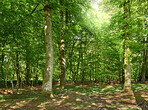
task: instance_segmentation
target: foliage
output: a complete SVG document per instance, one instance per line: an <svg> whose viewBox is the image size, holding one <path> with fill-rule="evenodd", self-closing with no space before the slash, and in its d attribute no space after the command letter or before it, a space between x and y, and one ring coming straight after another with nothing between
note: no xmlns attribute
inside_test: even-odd
<svg viewBox="0 0 148 110"><path fill-rule="evenodd" d="M123 5L124 1L118 0L103 0L98 2L98 8L96 9L92 7L92 2L89 0L64 0L62 5L60 4L60 0L50 0L50 6L52 9L52 20L53 28L52 32L53 36L54 60L54 69L53 80L58 82L60 71L60 48L59 50L61 35L61 30L60 9L65 13L66 9L68 10L68 29L63 28L65 44L66 62L66 79L75 83L81 81L83 82L88 81L102 82L109 83L122 81L124 76L123 72L123 53L124 51L123 46L124 42L122 41L123 37L124 31L123 27L126 21L122 19L124 18ZM39 1L19 0L17 2L13 0L5 0L0 2L0 28L1 26L0 35L0 80L3 81L18 80L18 76L21 77L22 84L24 84L27 76L26 75L28 69L29 76L30 80L42 80L45 66L45 52L44 29L44 0ZM147 43L143 40L147 38L147 1L131 0L131 13L129 21L130 27L129 29L130 37L129 45L131 50L132 64L132 81L139 81L141 77L142 64L143 60L143 50L147 50ZM66 19L64 14L64 27L66 27ZM148 74L146 73L146 79L148 76Z"/></svg>

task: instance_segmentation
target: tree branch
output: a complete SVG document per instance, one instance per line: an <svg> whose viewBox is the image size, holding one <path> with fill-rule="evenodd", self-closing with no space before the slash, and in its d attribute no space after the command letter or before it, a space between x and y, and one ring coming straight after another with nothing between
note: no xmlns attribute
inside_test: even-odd
<svg viewBox="0 0 148 110"><path fill-rule="evenodd" d="M38 12L36 10L41 1L40 1L32 11L32 12L23 17L17 24L17 26L24 20L26 20L24 19L31 15L35 12Z"/></svg>
<svg viewBox="0 0 148 110"><path fill-rule="evenodd" d="M20 20L18 21L19 22L13 25L9 28L9 32L7 33L6 31L5 36L7 36L7 34L11 34L9 33L11 29L15 30L21 23L21 22L27 18L29 16L36 12L41 11L44 9L36 10L40 3L41 3L41 0L40 1L40 2L38 2L36 6L31 12L32 13L30 13L25 16ZM4 45L6 43L8 36L5 41L4 40ZM11 32L12 32L12 31L11 30Z"/></svg>

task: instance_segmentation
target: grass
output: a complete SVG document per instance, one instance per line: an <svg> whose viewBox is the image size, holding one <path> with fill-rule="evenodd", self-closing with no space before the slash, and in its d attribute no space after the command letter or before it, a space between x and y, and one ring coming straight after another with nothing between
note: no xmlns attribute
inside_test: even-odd
<svg viewBox="0 0 148 110"><path fill-rule="evenodd" d="M134 96L128 96L127 94L123 93L122 92L122 85L106 85L100 86L99 84L89 85L80 85L74 86L70 84L67 84L66 88L62 90L60 90L58 86L54 86L54 98L50 98L46 96L42 96L41 93L41 86L29 88L25 88L22 90L20 90L20 94L14 95L11 94L7 95L4 90L0 90L1 91L0 98L0 110L12 109L21 110L71 110L75 109L80 110L127 110L148 110L148 84L132 84L132 88L134 92Z"/></svg>

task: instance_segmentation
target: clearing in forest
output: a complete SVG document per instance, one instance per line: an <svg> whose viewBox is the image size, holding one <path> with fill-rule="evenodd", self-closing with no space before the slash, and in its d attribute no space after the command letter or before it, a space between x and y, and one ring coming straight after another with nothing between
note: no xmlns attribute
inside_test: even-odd
<svg viewBox="0 0 148 110"><path fill-rule="evenodd" d="M132 88L134 92L134 96L128 96L127 94L123 93L122 92L122 86L120 85L109 85L99 84L81 85L77 85L73 86L72 84L67 84L66 88L62 90L59 89L59 85L55 85L54 88L54 98L50 98L48 97L42 96L41 91L41 86L21 89L19 94L15 94L13 95L11 94L7 95L4 89L0 89L0 109L5 110L5 109L28 110L46 110L44 109L51 110L70 110L74 109L81 110L128 110L148 110L148 84L132 84Z"/></svg>

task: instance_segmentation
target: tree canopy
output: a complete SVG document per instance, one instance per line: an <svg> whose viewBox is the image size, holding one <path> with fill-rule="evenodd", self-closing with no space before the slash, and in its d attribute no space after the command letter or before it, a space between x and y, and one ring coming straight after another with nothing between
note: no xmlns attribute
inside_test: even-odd
<svg viewBox="0 0 148 110"><path fill-rule="evenodd" d="M148 4L147 0L30 0L4 0L0 2L0 28L1 26L0 34L0 81L6 83L2 83L2 86L7 86L7 82L11 82L11 84L18 88L28 85L29 86L43 83L43 90L52 92L52 82L56 81L60 81L61 89L65 88L65 82L69 81L75 84L80 82L84 83L90 81L94 82L115 83L124 83L124 87L125 91L131 90L131 82L136 82L140 81L143 83L148 80L147 57L148 52L147 47L148 39L147 41L148 33ZM46 90L50 87L49 91Z"/></svg>

